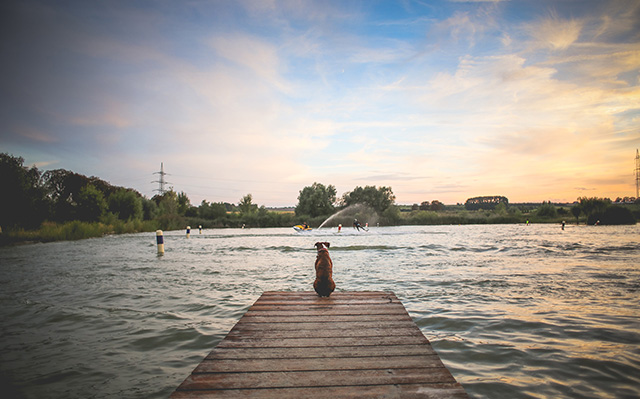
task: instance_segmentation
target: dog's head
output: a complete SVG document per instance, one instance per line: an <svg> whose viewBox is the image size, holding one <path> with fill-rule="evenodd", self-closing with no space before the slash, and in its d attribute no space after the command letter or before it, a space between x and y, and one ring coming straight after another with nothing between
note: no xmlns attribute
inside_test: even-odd
<svg viewBox="0 0 640 399"><path fill-rule="evenodd" d="M318 251L323 251L321 250L327 251L330 246L330 243L328 242L316 242L315 245Z"/></svg>

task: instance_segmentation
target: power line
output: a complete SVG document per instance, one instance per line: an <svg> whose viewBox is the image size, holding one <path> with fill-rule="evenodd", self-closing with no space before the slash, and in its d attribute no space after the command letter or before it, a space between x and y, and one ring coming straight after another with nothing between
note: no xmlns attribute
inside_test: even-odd
<svg viewBox="0 0 640 399"><path fill-rule="evenodd" d="M298 186L302 183L294 182L288 182L290 183L279 181L281 180L275 181L271 181L262 179L260 180L251 180L231 178L222 178L218 177L212 178L213 177L196 176L176 174L172 174L172 176L179 177L197 179L205 180L210 181L233 182L238 183L267 183L278 184L279 186L286 185L294 186Z"/></svg>

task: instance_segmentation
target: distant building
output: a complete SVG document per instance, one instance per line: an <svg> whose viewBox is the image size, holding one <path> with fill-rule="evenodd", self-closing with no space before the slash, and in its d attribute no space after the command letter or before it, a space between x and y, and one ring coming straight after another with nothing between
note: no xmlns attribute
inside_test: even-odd
<svg viewBox="0 0 640 399"><path fill-rule="evenodd" d="M465 209L470 210L479 210L477 209L493 210L498 204L503 203L507 206L509 202L507 198L503 196L481 196L467 199L465 203Z"/></svg>

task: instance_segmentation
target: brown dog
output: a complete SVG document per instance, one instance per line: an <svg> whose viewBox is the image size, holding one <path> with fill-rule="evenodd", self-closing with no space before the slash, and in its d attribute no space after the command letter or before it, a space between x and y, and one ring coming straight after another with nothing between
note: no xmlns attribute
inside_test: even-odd
<svg viewBox="0 0 640 399"><path fill-rule="evenodd" d="M335 283L332 278L332 261L329 255L328 249L331 244L327 242L317 242L315 245L318 251L317 257L315 262L316 278L313 285L315 290L320 297L329 297L335 288Z"/></svg>

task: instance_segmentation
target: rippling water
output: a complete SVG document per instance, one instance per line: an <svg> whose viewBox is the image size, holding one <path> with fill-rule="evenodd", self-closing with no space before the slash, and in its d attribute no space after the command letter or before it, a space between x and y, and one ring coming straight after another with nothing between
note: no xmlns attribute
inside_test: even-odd
<svg viewBox="0 0 640 399"><path fill-rule="evenodd" d="M290 229L209 230L186 239L183 232L165 232L166 255L157 257L154 233L116 236L88 240L0 248L0 390L14 397L41 398L167 397L224 336L264 290L312 290L316 241L330 241L337 290L393 290L458 380L474 398L639 398L640 390L640 225L623 227L601 226L568 226L564 232L556 225L488 225L478 226L373 227L368 233L330 229L299 234Z"/></svg>

